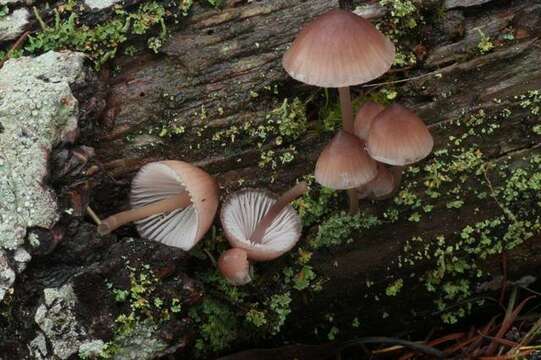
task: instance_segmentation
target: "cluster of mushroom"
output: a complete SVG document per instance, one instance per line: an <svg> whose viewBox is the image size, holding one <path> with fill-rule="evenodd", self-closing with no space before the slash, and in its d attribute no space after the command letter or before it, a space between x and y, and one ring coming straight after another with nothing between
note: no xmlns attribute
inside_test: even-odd
<svg viewBox="0 0 541 360"><path fill-rule="evenodd" d="M369 101L364 104L353 121L353 112L349 87L366 83L382 75L389 70L394 60L395 50L393 43L366 19L347 11L336 9L321 15L302 29L283 58L283 68L294 78L309 85L338 88L342 113L343 127L323 150L318 159L315 170L315 178L321 185L337 190L348 190L351 213L358 212L358 198L382 199L392 195L399 185L402 167L423 159L432 151L433 139L423 121L412 112L398 104L394 104L387 108Z"/></svg>
<svg viewBox="0 0 541 360"><path fill-rule="evenodd" d="M395 103L387 108L371 102L364 103L354 122L349 86L362 84L377 78L387 71L393 63L395 52L393 44L368 21L352 13L337 9L325 13L303 28L283 58L283 66L292 77L305 83L322 87L335 87L339 89L343 121L343 127L323 150L316 164L315 177L320 184L338 190L348 190L351 212L358 211L358 198L382 199L393 193L398 187L403 166L413 163L427 156L432 150L433 140L423 121L410 111ZM199 242L213 223L219 204L217 183L214 178L196 166L180 161L167 160L148 164L141 168L133 181L130 196L131 209L112 216L99 223L98 233L106 234L127 223L134 222L142 237L189 251ZM307 191L307 183L301 182L279 197L265 190L247 189L231 194L224 202L220 216L225 235L232 247L220 256L218 267L227 280L234 285L242 285L251 281L251 261L267 261L277 258L294 247L301 235L302 227L300 218L289 203Z"/></svg>
<svg viewBox="0 0 541 360"><path fill-rule="evenodd" d="M214 220L219 204L218 185L214 178L200 168L182 161L167 160L147 164L141 168L132 181L130 196L131 209L111 216L102 221L98 220L98 233L105 235L130 222L134 222L138 231L142 237L188 251L194 247L208 231ZM301 237L302 226L300 217L289 203L307 190L307 183L301 182L279 197L265 190L253 189L245 189L232 194L227 198L222 207L220 216L225 235L232 248L222 254L218 262L218 267L224 276L231 284L240 285L248 283L251 279L250 261L267 261L275 259L291 249Z"/></svg>

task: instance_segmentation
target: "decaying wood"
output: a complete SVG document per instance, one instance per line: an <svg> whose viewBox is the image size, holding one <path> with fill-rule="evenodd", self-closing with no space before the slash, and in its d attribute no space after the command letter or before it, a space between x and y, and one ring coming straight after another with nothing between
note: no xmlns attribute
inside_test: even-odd
<svg viewBox="0 0 541 360"><path fill-rule="evenodd" d="M166 122L198 129L219 129L248 121L261 122L277 102L265 89L276 84L298 85L287 78L280 65L281 55L302 23L336 4L325 1L295 2L283 0L244 3L219 11L208 11L196 14L185 27L176 33L158 56L143 56L119 60L122 71L112 79L108 102L111 127L105 130L96 144L97 152L108 172L118 180L127 183L136 169L146 162L167 158L183 159L195 162L218 176L223 187L234 186L238 179L245 178L252 184L265 184L269 173L258 168L259 150L250 148L228 154L195 136L163 139L154 132L149 135L147 129ZM541 70L538 65L541 54L540 30L541 18L541 3L525 0L504 4L478 2L478 6L485 6L482 11L470 11L464 4L453 5L449 14L462 23L462 33L456 31L443 38L427 29L427 62L416 69L404 72L403 77L412 79L395 83L401 96L400 101L413 109L429 123L436 140L435 149L443 147L452 135L460 135L464 129L449 123L454 119L480 110L493 111L504 108L512 97L541 86ZM362 287L355 288L344 284L363 283L368 279L378 281L378 273L395 265L389 262L400 255L403 242L416 234L452 233L463 226L472 209L468 208L454 213L446 211L436 212L419 223L398 223L380 232L363 236L350 246L317 254L317 271L333 279L310 307L309 311L318 313L327 312L350 317L353 307L377 322L371 312L387 306L381 302L362 301ZM537 151L541 138L531 133L531 124L524 124L524 113L518 111L501 124L503 130L478 145L485 155L496 162L507 156ZM310 134L298 143L300 154L291 166L278 171L278 188L283 188L296 177L310 172L325 140ZM536 242L530 242L510 254L511 273L522 273L525 267L541 267L541 256L528 256L528 263L512 261L526 253L533 254L541 250ZM497 45L493 52L483 55L479 54L477 47L482 35L490 37ZM497 39L501 31L513 30L518 40L507 44ZM494 214L494 207L484 207L475 217L485 218ZM298 323L298 333L313 325L307 317ZM134 135L139 146L134 148L124 137ZM415 303L429 300L413 297L408 300ZM425 265L420 264L417 270L421 272ZM158 145L145 148L150 142ZM507 99L502 103L493 99ZM382 78L379 82L394 80Z"/></svg>

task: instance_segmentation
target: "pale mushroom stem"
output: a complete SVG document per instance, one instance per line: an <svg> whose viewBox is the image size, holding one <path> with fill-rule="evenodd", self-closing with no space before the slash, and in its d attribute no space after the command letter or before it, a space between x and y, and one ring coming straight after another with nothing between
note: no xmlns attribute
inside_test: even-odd
<svg viewBox="0 0 541 360"><path fill-rule="evenodd" d="M256 227L250 238L250 242L255 243L260 243L267 229L286 206L294 200L306 192L308 189L306 182L301 182L280 196L276 202L274 203L256 226Z"/></svg>
<svg viewBox="0 0 541 360"><path fill-rule="evenodd" d="M351 134L355 133L354 132L353 113L353 109L351 100L351 96L349 87L338 87L340 102L343 124L343 129ZM359 201L355 189L348 189L347 192L349 200L349 208L350 214L357 214L359 211Z"/></svg>
<svg viewBox="0 0 541 360"><path fill-rule="evenodd" d="M142 207L121 212L111 216L101 222L98 227L97 230L100 235L105 235L110 233L119 227L128 223L146 218L157 214L170 212L177 209L189 206L191 202L188 192L184 192L181 194L175 195Z"/></svg>

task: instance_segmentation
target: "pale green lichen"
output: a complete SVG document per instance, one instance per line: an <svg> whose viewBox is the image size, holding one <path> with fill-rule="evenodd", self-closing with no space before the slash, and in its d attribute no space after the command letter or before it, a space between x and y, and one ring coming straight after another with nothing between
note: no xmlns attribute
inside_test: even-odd
<svg viewBox="0 0 541 360"><path fill-rule="evenodd" d="M83 80L84 74L84 56L77 53L58 53L50 52L36 58L22 58L8 61L0 71L0 199L0 248L14 249L24 242L27 228L33 226L48 228L57 220L57 208L53 193L43 185L43 179L47 172L47 157L52 148L68 138L74 133L77 127L78 103L71 91L70 84Z"/></svg>

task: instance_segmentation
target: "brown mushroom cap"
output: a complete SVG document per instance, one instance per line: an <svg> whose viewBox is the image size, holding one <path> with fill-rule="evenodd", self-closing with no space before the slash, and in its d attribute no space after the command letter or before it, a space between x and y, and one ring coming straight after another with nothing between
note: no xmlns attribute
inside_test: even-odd
<svg viewBox="0 0 541 360"><path fill-rule="evenodd" d="M189 206L169 212L155 215L136 222L137 229L143 237L188 251L202 238L211 226L218 207L218 188L215 179L198 167L182 161L167 160L148 164L142 167L133 180L130 196L130 201L132 208L141 207L187 191L192 202Z"/></svg>
<svg viewBox="0 0 541 360"><path fill-rule="evenodd" d="M379 104L375 103L371 101L367 101L359 110L356 115L354 122L354 134L362 140L365 141L368 139L368 134L371 126L374 120L378 114L385 110L385 107Z"/></svg>
<svg viewBox="0 0 541 360"><path fill-rule="evenodd" d="M284 69L294 78L304 83L321 87L344 87L366 83L380 76L389 70L394 60L395 50L393 43L378 30L367 20L353 13L338 9L334 9L320 16L305 26L299 33L288 51L284 54L282 62Z"/></svg>
<svg viewBox="0 0 541 360"><path fill-rule="evenodd" d="M433 139L428 129L424 123L416 114L400 105L393 104L377 116L372 125L369 132L367 144L367 150L371 157L380 162L397 166L402 166L414 163L428 156L432 150L433 146Z"/></svg>
<svg viewBox="0 0 541 360"><path fill-rule="evenodd" d="M353 189L367 183L376 177L377 173L377 164L368 154L364 148L364 143L357 137L342 130L340 130L326 146L321 153L317 161L315 169L315 177L317 182L324 186L337 190Z"/></svg>
<svg viewBox="0 0 541 360"><path fill-rule="evenodd" d="M250 264L247 257L247 253L244 249L234 248L226 251L221 255L218 261L218 268L222 274L230 284L237 286L246 284L251 281L250 270Z"/></svg>
<svg viewBox="0 0 541 360"><path fill-rule="evenodd" d="M357 189L359 199L382 200L391 197L396 191L400 185L401 171L397 171L396 168L390 169L378 162L378 174L373 180Z"/></svg>
<svg viewBox="0 0 541 360"><path fill-rule="evenodd" d="M258 189L244 189L229 195L222 205L220 216L225 235L232 247L245 249L249 259L256 261L268 261L276 258L293 248L300 238L302 230L302 224L300 218L291 205L287 205L274 219L263 235L260 242L254 243L249 240L257 225L277 200L277 196L270 192Z"/></svg>

